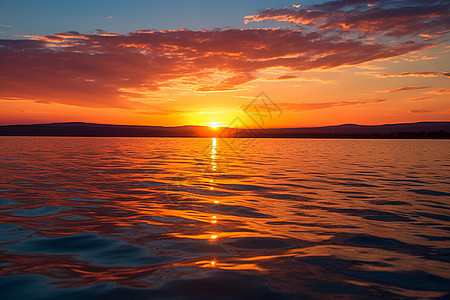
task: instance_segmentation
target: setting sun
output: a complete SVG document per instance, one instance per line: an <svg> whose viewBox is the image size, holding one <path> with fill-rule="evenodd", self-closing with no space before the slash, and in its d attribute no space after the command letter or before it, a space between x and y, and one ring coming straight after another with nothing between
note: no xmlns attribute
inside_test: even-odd
<svg viewBox="0 0 450 300"><path fill-rule="evenodd" d="M219 127L219 126L223 126L220 124L223 124L223 122L211 122L208 124L211 128L215 129Z"/></svg>

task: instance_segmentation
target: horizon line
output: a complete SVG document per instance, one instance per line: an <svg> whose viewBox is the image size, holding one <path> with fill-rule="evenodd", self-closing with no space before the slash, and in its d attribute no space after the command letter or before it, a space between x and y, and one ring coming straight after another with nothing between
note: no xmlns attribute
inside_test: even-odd
<svg viewBox="0 0 450 300"><path fill-rule="evenodd" d="M221 128L225 128L251 130L283 129L315 128L331 127L344 126L360 126L373 127L377 126L400 125L404 124L406 125L426 123L450 123L450 120L440 121L433 120L435 121L427 121L407 122L391 123L369 124L345 123L330 125L309 126L289 127L248 127L250 128L240 127L219 126L215 129L208 125L196 125L192 124L178 125L169 126L161 125L148 125L126 124L113 124L105 123L85 122L77 121L41 123L37 123L25 124L22 123L18 124L6 124L0 125L0 127L13 126L27 126L50 125L61 125L78 124L106 126L119 126L142 127L153 127L172 128L191 127L195 127L210 128L214 130L217 130Z"/></svg>

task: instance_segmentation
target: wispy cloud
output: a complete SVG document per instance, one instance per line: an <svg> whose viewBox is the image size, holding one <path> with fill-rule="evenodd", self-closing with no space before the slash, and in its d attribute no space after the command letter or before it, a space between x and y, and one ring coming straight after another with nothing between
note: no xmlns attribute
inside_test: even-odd
<svg viewBox="0 0 450 300"><path fill-rule="evenodd" d="M358 66L358 68L363 69L371 70L375 70L386 69L386 67L384 67L373 65L362 65Z"/></svg>
<svg viewBox="0 0 450 300"><path fill-rule="evenodd" d="M430 86L402 86L402 87L386 90L380 91L378 92L389 93L404 91L410 91L424 89L430 88Z"/></svg>
<svg viewBox="0 0 450 300"><path fill-rule="evenodd" d="M6 27L11 28L14 26L10 25L0 25L0 27Z"/></svg>
<svg viewBox="0 0 450 300"><path fill-rule="evenodd" d="M431 113L432 111L424 109L412 109L408 111L411 113Z"/></svg>
<svg viewBox="0 0 450 300"><path fill-rule="evenodd" d="M394 73L389 73L381 74L380 77L436 77L440 76L449 77L450 79L450 72L434 71L428 72L430 71L426 72L414 72Z"/></svg>
<svg viewBox="0 0 450 300"><path fill-rule="evenodd" d="M279 77L275 79L282 80L287 80L298 79L299 77L300 76L290 75L281 75L283 76L279 76Z"/></svg>
<svg viewBox="0 0 450 300"><path fill-rule="evenodd" d="M432 96L423 96L419 97L411 98L404 99L407 101L421 101L428 100L432 98Z"/></svg>
<svg viewBox="0 0 450 300"><path fill-rule="evenodd" d="M445 95L450 94L450 89L446 88L439 88L441 89L437 89L432 91L425 92L429 94L440 95Z"/></svg>
<svg viewBox="0 0 450 300"><path fill-rule="evenodd" d="M316 82L329 84L330 83L336 83L336 81L334 80L330 80L324 79L317 77L300 76L294 75L285 74L278 77L259 78L259 80L270 81L284 81L305 82Z"/></svg>

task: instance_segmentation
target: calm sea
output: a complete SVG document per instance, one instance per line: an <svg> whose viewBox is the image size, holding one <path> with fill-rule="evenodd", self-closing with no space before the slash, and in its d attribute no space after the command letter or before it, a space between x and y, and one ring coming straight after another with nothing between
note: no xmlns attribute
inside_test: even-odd
<svg viewBox="0 0 450 300"><path fill-rule="evenodd" d="M32 137L0 137L0 299L306 299L449 298L450 292L450 140L244 139L118 138Z"/></svg>

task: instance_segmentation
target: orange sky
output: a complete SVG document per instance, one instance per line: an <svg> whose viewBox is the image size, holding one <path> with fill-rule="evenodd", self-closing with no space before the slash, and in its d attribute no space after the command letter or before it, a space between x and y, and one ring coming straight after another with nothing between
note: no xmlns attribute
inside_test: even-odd
<svg viewBox="0 0 450 300"><path fill-rule="evenodd" d="M450 121L449 61L450 47L446 40L449 31L448 14L439 5L420 7L418 0L417 11L397 10L383 5L335 7L332 1L310 9L302 7L263 10L256 14L242 17L243 22L254 25L254 29L234 29L150 31L146 30L120 34L98 31L87 34L69 32L42 36L32 35L0 40L0 125L77 121L101 123L175 126L182 125L206 125L215 121L225 126L237 116L245 117L241 109L263 91L282 111L282 115L268 121L266 127L292 127L334 125L346 123L376 124L424 121Z"/></svg>

